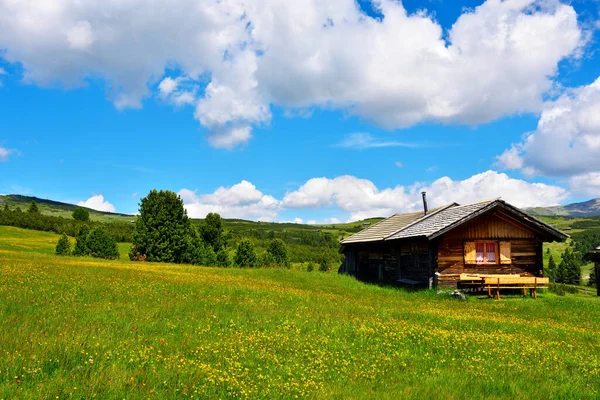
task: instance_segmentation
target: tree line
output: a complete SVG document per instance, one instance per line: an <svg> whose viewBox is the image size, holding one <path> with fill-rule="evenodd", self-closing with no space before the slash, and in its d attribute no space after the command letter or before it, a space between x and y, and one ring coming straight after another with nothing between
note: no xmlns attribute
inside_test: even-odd
<svg viewBox="0 0 600 400"><path fill-rule="evenodd" d="M280 239L273 239L270 243L265 254L260 257L256 253L253 243L246 239L241 240L237 245L233 259L230 258L228 249L229 237L225 232L220 214L209 213L197 228L188 216L180 197L175 192L153 190L140 201L139 213L133 234L132 246L129 254L130 260L139 261L181 263L227 267L233 265L240 267L274 266L289 267L290 263L286 244Z"/></svg>
<svg viewBox="0 0 600 400"><path fill-rule="evenodd" d="M219 214L211 213L202 221L194 221L189 218L178 195L172 192L152 190L140 203L139 214L135 224L116 222L105 223L91 220L88 209L77 207L72 213L71 218L44 215L33 201L25 212L18 208L10 210L6 204L0 211L0 225L55 232L63 235L56 247L57 255L90 256L113 259L118 258L117 242L133 243L129 256L131 260L182 263L201 265L258 267L263 266L276 266L289 267L290 263L309 263L308 270L326 270L339 264L344 256L338 253L339 245L333 235L328 232L298 230L293 232L255 229L225 230L224 223ZM67 235L75 238L75 247L71 248Z"/></svg>
<svg viewBox="0 0 600 400"><path fill-rule="evenodd" d="M134 228L131 223L114 222L106 223L95 221L89 221L89 211L79 207L72 214L73 219L56 216L45 215L41 213L37 204L33 201L25 212L18 207L11 211L6 203L1 211L0 209L0 225L12 226L26 229L30 229L57 233L75 237L83 227L93 228L98 227L102 227L118 242L131 242Z"/></svg>

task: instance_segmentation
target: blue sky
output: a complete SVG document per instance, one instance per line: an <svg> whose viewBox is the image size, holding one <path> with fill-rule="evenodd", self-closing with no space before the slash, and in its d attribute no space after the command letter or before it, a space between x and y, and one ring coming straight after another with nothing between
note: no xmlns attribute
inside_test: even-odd
<svg viewBox="0 0 600 400"><path fill-rule="evenodd" d="M226 217L283 221L324 222L353 220L419 208L420 190L427 190L432 205L500 196L518 206L549 205L600 197L600 108L599 3L590 1L561 2L517 0L479 2L409 1L299 1L288 7L271 0L154 2L151 7L142 0L122 4L77 6L74 1L0 3L0 193L26 194L126 213L136 213L139 198L155 187L180 192L191 216L201 217L214 210Z"/></svg>

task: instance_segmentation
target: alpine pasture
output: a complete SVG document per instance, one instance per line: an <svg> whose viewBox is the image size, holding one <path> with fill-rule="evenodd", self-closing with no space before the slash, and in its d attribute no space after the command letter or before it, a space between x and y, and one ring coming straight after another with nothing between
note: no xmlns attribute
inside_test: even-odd
<svg viewBox="0 0 600 400"><path fill-rule="evenodd" d="M537 300L507 296L501 302L473 295L464 302L432 291L412 292L366 284L338 274L272 268L254 269L206 267L130 262L126 255L128 244L120 244L121 259L112 261L81 257L60 257L53 254L59 234L0 226L0 398L378 398L578 398L600 397L600 303L596 297L579 294L561 297L545 292Z"/></svg>

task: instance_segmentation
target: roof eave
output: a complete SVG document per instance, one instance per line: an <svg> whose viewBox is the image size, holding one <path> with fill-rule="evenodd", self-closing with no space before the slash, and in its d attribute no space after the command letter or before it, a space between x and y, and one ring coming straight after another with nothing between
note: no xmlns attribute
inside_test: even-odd
<svg viewBox="0 0 600 400"><path fill-rule="evenodd" d="M498 199L477 211L470 214L450 225L428 236L427 236L430 241L444 234L462 224L477 217L498 206L502 206L504 208L521 215L529 222L536 226L547 233L556 241L562 242L571 236L559 230L532 216L509 204L502 200Z"/></svg>

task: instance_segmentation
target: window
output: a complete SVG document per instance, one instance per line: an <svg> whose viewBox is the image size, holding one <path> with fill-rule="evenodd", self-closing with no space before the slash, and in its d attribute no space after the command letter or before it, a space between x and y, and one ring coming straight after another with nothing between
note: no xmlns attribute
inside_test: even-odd
<svg viewBox="0 0 600 400"><path fill-rule="evenodd" d="M496 242L476 242L476 264L493 264L497 263L497 246Z"/></svg>
<svg viewBox="0 0 600 400"><path fill-rule="evenodd" d="M511 251L511 243L507 241L495 242L497 241L466 241L464 244L464 260L465 264L512 264Z"/></svg>

